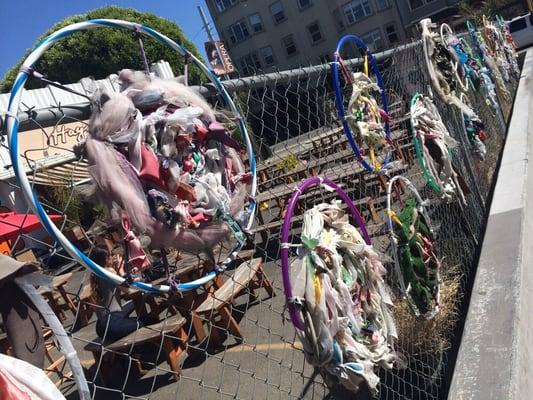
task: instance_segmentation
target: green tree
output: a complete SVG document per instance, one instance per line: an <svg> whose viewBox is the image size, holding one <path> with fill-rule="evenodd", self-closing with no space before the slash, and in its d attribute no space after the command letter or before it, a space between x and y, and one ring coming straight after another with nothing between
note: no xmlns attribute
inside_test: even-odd
<svg viewBox="0 0 533 400"><path fill-rule="evenodd" d="M73 83L86 76L91 76L97 79L101 79L124 68L143 69L139 45L132 32L123 29L107 28L100 28L76 33L60 41L47 50L35 66L36 70L47 75L49 79L65 83ZM70 24L96 18L120 19L145 25L158 31L180 44L199 57L198 51L192 43L186 39L180 27L168 20L149 13L143 13L131 8L124 8L112 6L92 10L84 14L69 17L56 24L39 38L36 43L40 43L44 38L59 29ZM169 62L175 74L179 75L183 72L184 59L177 52L149 37L142 35L143 41L148 61L153 62L163 59ZM9 92L22 62L29 52L19 62L19 63L8 71L0 84L0 93ZM200 82L202 74L200 70L191 64L189 70L189 80L193 85ZM32 80L27 83L28 88L39 87L39 81Z"/></svg>
<svg viewBox="0 0 533 400"><path fill-rule="evenodd" d="M500 13L510 6L516 3L516 0L486 0L482 1L462 0L459 3L459 12L462 16L475 22L476 26L481 27L482 25L482 17L484 15L492 19L496 14Z"/></svg>

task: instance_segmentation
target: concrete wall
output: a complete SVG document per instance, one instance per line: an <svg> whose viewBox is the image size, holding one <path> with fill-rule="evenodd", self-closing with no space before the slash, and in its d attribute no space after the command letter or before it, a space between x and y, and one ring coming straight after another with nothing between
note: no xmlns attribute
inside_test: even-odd
<svg viewBox="0 0 533 400"><path fill-rule="evenodd" d="M533 50L528 50L525 60L494 195L460 348L449 393L448 400L524 400L533 398L533 174L533 164L528 162L533 150Z"/></svg>
<svg viewBox="0 0 533 400"><path fill-rule="evenodd" d="M239 60L246 55L263 47L272 46L276 61L275 65L271 67L264 66L263 70L268 72L274 69L286 69L319 62L319 57L327 55L331 56L339 39L345 34L353 33L361 36L379 28L385 48L391 47L386 35L385 26L394 21L397 34L400 40L404 39L405 35L394 0L389 0L390 7L378 12L376 0L369 0L372 14L359 22L349 25L341 10L338 12L344 23L344 28L340 28L337 20L333 13L336 9L350 1L312 0L312 5L303 9L299 8L297 0L281 0L285 11L286 20L275 24L269 6L275 1L247 1L241 0L232 7L222 12L218 12L214 4L214 0L206 0L210 12L219 33L224 38L235 65L239 68ZM237 44L232 44L226 34L227 27L244 18L251 36ZM292 34L298 51L295 55L287 56L281 41L283 37ZM254 34L249 23L248 16L255 13L259 13L262 19L264 27L262 32ZM317 43L312 43L307 26L316 21L317 20L324 40Z"/></svg>

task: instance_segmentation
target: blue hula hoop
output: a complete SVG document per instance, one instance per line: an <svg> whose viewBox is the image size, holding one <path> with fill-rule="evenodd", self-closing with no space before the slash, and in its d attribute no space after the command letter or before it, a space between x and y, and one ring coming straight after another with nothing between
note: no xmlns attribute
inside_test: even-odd
<svg viewBox="0 0 533 400"><path fill-rule="evenodd" d="M131 30L135 30L153 38L176 51L183 56L187 56L198 68L204 72L219 91L230 110L238 116L238 125L246 144L252 177L251 193L247 211L248 219L245 229L250 229L253 223L256 207L255 199L257 188L256 166L255 157L251 141L243 119L228 93L214 72L186 49L166 36L149 27L127 21L110 19L95 19L69 25L53 33L38 44L25 60L14 82L9 100L6 116L9 151L15 175L27 202L48 232L70 255L75 260L89 269L99 277L118 285L127 284L127 280L106 270L94 262L68 240L50 219L36 195L32 190L20 158L18 150L18 113L22 92L32 67L45 51L58 41L75 33L96 28L107 27ZM173 286L165 285L153 285L142 282L131 282L132 286L144 291L159 293L173 290L186 291L198 288L216 277L219 270L209 272L204 276L194 281ZM224 262L226 264L232 261L232 257L242 246L238 245Z"/></svg>
<svg viewBox="0 0 533 400"><path fill-rule="evenodd" d="M367 56L381 92L381 98L383 106L383 110L388 114L388 100L385 92L383 79L379 69L378 63L373 55L369 50L365 42L355 35L351 34L342 37L338 43L334 55L334 60L332 64L332 77L338 114L349 143L356 157L363 167L370 172L376 172L381 175L391 160L391 151L388 150L381 169L377 171L362 157L359 147L356 142L352 131L347 120L344 105L344 99L342 94L339 70L340 58L340 53L343 47L348 42L353 40L362 54L366 54ZM385 135L387 140L390 141L391 137L389 123L385 120Z"/></svg>

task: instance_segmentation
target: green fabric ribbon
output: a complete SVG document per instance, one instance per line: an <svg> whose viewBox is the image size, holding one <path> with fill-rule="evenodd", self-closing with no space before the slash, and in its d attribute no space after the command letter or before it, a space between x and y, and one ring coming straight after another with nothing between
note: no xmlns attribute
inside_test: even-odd
<svg viewBox="0 0 533 400"><path fill-rule="evenodd" d="M438 265L434 260L430 259L426 265L423 260L423 254L422 250L423 242L420 236L422 236L429 240L434 240L425 220L422 214L418 212L416 220L413 220L417 205L415 199L408 199L404 207L397 216L403 225L395 225L395 232L399 240L398 246L399 256L399 261L403 276L405 286L411 285L410 295L414 304L418 308L419 312L424 314L432 311L435 306L434 301L436 297L438 289L438 284L437 273Z"/></svg>

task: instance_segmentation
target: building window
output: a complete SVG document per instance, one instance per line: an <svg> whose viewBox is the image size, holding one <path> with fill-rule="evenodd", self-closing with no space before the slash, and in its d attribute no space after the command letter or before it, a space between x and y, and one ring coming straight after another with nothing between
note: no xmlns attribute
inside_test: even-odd
<svg viewBox="0 0 533 400"><path fill-rule="evenodd" d="M311 37L312 43L316 43L320 41L323 37L321 33L320 28L317 21L316 21L307 27L309 33Z"/></svg>
<svg viewBox="0 0 533 400"><path fill-rule="evenodd" d="M249 21L251 26L254 33L257 33L263 31L263 26L261 17L259 13L256 13L249 16Z"/></svg>
<svg viewBox="0 0 533 400"><path fill-rule="evenodd" d="M370 32L362 36L361 38L367 45L370 50L371 51L375 51L379 50L383 48L383 44L381 34L379 29Z"/></svg>
<svg viewBox="0 0 533 400"><path fill-rule="evenodd" d="M277 23L279 23L286 19L286 18L283 7L280 1L277 1L270 5L270 9L274 20Z"/></svg>
<svg viewBox="0 0 533 400"><path fill-rule="evenodd" d="M376 6L378 11L379 10L383 10L387 8L389 8L390 4L389 5L389 0L375 0Z"/></svg>
<svg viewBox="0 0 533 400"><path fill-rule="evenodd" d="M411 10L414 10L421 7L426 4L429 3L433 2L435 0L409 0L409 3Z"/></svg>
<svg viewBox="0 0 533 400"><path fill-rule="evenodd" d="M230 41L234 44L239 42L243 40L249 36L249 33L245 23L244 20L242 20L232 25L228 28L228 34Z"/></svg>
<svg viewBox="0 0 533 400"><path fill-rule="evenodd" d="M385 26L385 29L388 41L392 44L398 42L399 40L399 38L396 31L395 26L394 24L390 24Z"/></svg>
<svg viewBox="0 0 533 400"><path fill-rule="evenodd" d="M260 51L265 65L271 65L275 63L275 60L272 47L268 46L267 47L261 48Z"/></svg>
<svg viewBox="0 0 533 400"><path fill-rule="evenodd" d="M257 52L253 52L245 56L241 59L239 63L241 68L241 75L251 75L253 74L262 67Z"/></svg>
<svg viewBox="0 0 533 400"><path fill-rule="evenodd" d="M371 10L369 0L354 0L344 5L343 8L344 13L349 23L351 24L363 19L371 14Z"/></svg>
<svg viewBox="0 0 533 400"><path fill-rule="evenodd" d="M292 35L288 35L290 36L287 36L282 39L282 43L285 49L287 56L290 56L298 52L294 41Z"/></svg>
<svg viewBox="0 0 533 400"><path fill-rule="evenodd" d="M215 0L215 3L218 11L221 12L222 12L231 7L238 1L236 0Z"/></svg>
<svg viewBox="0 0 533 400"><path fill-rule="evenodd" d="M525 17L512 21L509 25L509 31L512 33L517 31L520 30L526 29L527 26L526 17Z"/></svg>
<svg viewBox="0 0 533 400"><path fill-rule="evenodd" d="M297 0L299 8L302 9L309 7L312 5L312 1L310 0Z"/></svg>

